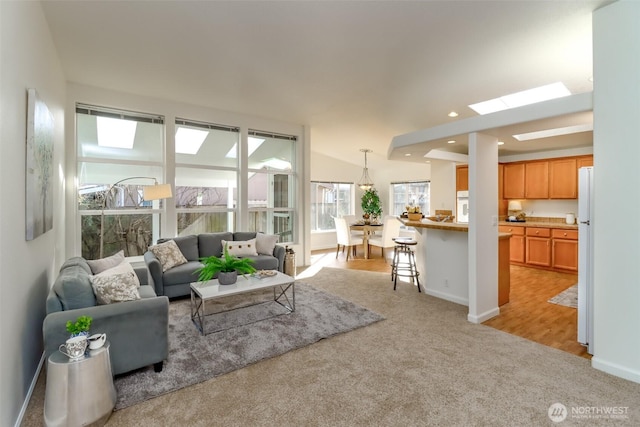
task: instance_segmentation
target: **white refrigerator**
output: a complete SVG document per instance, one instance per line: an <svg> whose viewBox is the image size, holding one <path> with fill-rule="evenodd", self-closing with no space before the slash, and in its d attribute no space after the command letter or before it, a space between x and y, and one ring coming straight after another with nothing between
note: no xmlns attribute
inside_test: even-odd
<svg viewBox="0 0 640 427"><path fill-rule="evenodd" d="M593 235L594 224L593 217L594 206L593 189L593 167L584 167L579 169L578 214L579 245L578 250L578 341L587 346L588 353L593 354Z"/></svg>

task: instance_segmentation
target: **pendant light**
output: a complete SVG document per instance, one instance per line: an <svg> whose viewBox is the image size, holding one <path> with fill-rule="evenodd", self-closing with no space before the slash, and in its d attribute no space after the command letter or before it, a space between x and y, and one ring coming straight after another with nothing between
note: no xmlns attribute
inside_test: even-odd
<svg viewBox="0 0 640 427"><path fill-rule="evenodd" d="M359 150L364 153L365 159L364 167L362 175L358 183L359 188L365 191L369 190L374 186L372 179L369 177L367 163L367 153L372 152L371 149L364 148Z"/></svg>

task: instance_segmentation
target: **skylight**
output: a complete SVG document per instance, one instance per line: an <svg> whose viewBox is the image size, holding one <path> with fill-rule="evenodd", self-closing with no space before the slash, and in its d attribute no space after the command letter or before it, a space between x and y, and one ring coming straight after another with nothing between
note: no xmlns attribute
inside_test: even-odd
<svg viewBox="0 0 640 427"><path fill-rule="evenodd" d="M578 125L544 130L521 134L513 135L513 137L519 141L523 141L542 138L565 135L570 134L584 132L593 130L593 123L588 123L586 124Z"/></svg>
<svg viewBox="0 0 640 427"><path fill-rule="evenodd" d="M570 91L560 82L551 84L507 95L486 101L470 105L469 107L481 115L518 107L571 95Z"/></svg>
<svg viewBox="0 0 640 427"><path fill-rule="evenodd" d="M175 153L189 154L193 155L197 154L201 146L208 135L210 131L200 130L182 127L179 127L175 136Z"/></svg>
<svg viewBox="0 0 640 427"><path fill-rule="evenodd" d="M248 155L250 156L259 148L261 144L265 142L265 139L257 138L250 136L248 138L248 148L249 152ZM234 144L225 157L228 158L237 158L237 144Z"/></svg>
<svg viewBox="0 0 640 427"><path fill-rule="evenodd" d="M136 121L127 120L98 116L97 118L97 129L98 145L104 147L131 149L133 148L137 124Z"/></svg>

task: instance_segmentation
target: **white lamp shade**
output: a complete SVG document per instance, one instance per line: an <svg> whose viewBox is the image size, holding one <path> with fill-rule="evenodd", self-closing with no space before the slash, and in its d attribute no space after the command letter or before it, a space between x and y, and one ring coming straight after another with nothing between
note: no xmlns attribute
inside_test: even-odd
<svg viewBox="0 0 640 427"><path fill-rule="evenodd" d="M156 185L143 186L143 196L145 201L164 199L172 197L172 190L170 184L154 184Z"/></svg>
<svg viewBox="0 0 640 427"><path fill-rule="evenodd" d="M508 210L513 211L517 211L522 210L522 206L520 202L520 201L513 200L508 202Z"/></svg>

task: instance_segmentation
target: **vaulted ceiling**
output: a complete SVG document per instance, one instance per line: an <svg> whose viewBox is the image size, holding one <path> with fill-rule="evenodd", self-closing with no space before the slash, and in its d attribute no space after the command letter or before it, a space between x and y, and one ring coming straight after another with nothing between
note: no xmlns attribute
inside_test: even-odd
<svg viewBox="0 0 640 427"><path fill-rule="evenodd" d="M43 8L68 81L307 125L311 128L312 150L358 164L363 160L359 148L371 148L370 164L384 160L393 136L477 115L467 105L561 80L573 94L592 91L591 12L609 1L467 1L44 1ZM589 132L577 141L561 140L555 145L572 146L591 145ZM451 110L460 113L456 119L446 116ZM500 150L509 150L510 140Z"/></svg>

